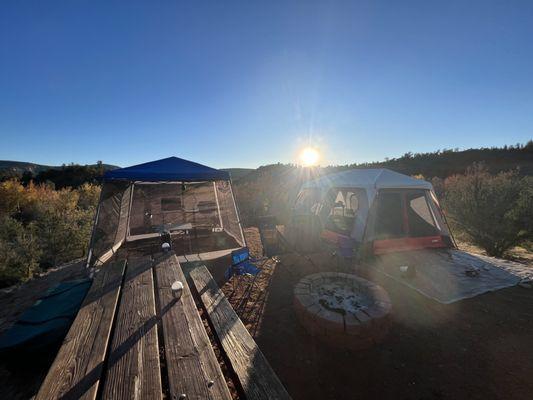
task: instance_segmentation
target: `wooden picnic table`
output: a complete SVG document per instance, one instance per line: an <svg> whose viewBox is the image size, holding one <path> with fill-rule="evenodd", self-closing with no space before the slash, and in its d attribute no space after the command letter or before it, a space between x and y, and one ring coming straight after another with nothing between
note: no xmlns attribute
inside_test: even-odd
<svg viewBox="0 0 533 400"><path fill-rule="evenodd" d="M195 275L196 283L192 293L176 255L159 253L120 261L115 260L103 266L96 275L90 290L57 355L35 399L156 399L160 398L181 399L233 399L227 383L234 378L242 396L251 399L290 398L283 386L227 301L220 307L213 307L213 292L219 297L223 295L206 269ZM234 374L233 378L224 375L220 366L222 362L216 355L192 294L197 296L197 301L209 300L209 304L204 309L208 317L213 314L215 323L209 322L215 332L224 335L214 339L224 353L227 340L231 337L231 351L238 349L237 353L224 357L229 363L227 370ZM181 298L177 298L170 287L174 281L181 281L184 287ZM209 293L199 285L209 285ZM257 356L250 359L250 353ZM233 397L240 397L234 392Z"/></svg>

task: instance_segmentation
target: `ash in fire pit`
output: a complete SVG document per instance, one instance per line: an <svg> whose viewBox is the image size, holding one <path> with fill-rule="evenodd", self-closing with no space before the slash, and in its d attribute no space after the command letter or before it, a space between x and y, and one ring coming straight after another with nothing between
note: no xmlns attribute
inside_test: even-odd
<svg viewBox="0 0 533 400"><path fill-rule="evenodd" d="M348 286L345 279L338 279L340 280L327 282L322 285L317 287L317 295L319 304L323 306L325 309L345 315L349 313L355 314L358 310L365 310L370 304L369 299L359 293L354 292L352 285Z"/></svg>
<svg viewBox="0 0 533 400"><path fill-rule="evenodd" d="M388 295L381 287L369 281L351 274L328 272L306 276L296 286L294 292L294 302L297 314L304 327L313 335L338 347L357 349L368 347L377 342L384 337L389 328L391 305Z"/></svg>

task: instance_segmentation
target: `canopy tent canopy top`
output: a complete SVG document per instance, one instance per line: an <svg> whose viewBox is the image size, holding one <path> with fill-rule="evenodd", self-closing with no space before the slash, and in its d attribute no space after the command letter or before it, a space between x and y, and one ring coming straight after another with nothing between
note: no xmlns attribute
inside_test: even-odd
<svg viewBox="0 0 533 400"><path fill-rule="evenodd" d="M104 176L105 181L125 180L130 181L157 182L167 181L184 182L230 180L230 174L226 171L219 170L194 162L175 157L169 157L164 159L158 160L123 168L107 171Z"/></svg>

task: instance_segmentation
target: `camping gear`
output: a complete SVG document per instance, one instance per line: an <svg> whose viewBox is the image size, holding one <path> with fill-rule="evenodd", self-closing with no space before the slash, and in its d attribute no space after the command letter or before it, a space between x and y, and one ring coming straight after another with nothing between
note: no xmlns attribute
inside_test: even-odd
<svg viewBox="0 0 533 400"><path fill-rule="evenodd" d="M311 241L319 237L324 241L337 247L341 255L351 256L351 252L359 256L375 255L428 248L444 248L455 247L432 186L429 182L385 169L352 169L306 182L302 186L296 200L290 225L287 228L287 238L292 244L305 239Z"/></svg>
<svg viewBox="0 0 533 400"><path fill-rule="evenodd" d="M239 277L239 286L241 283L242 277L246 276L253 277L253 278L243 293L239 305L237 305L236 310L245 309L247 305L258 275L261 271L258 267L253 264L253 262L257 262L257 260L250 258L249 249L245 246L244 248L236 250L231 253L231 257L232 263L226 271L224 275L227 282L232 278L233 290L234 292L236 288L236 278Z"/></svg>
<svg viewBox="0 0 533 400"><path fill-rule="evenodd" d="M113 255L126 242L162 237L161 242L169 243L178 255L189 255L236 249L245 245L244 237L232 191L229 173L175 157L169 157L164 159L106 172L93 230L87 264L92 267L101 265Z"/></svg>
<svg viewBox="0 0 533 400"><path fill-rule="evenodd" d="M17 355L19 351L32 352L44 350L50 345L61 341L72 323L91 284L90 278L63 282L53 287L32 306L23 313L11 328L0 337L0 354L9 355Z"/></svg>
<svg viewBox="0 0 533 400"><path fill-rule="evenodd" d="M225 275L226 280L228 280L233 276L247 275L256 276L261 270L255 266L252 262L258 261L250 258L249 250L246 246L244 248L236 250L231 253L232 264L227 268Z"/></svg>

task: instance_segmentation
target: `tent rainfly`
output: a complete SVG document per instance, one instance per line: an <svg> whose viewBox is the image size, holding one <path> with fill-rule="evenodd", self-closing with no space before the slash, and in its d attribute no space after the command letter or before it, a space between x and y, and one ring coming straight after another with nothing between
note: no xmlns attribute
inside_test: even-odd
<svg viewBox="0 0 533 400"><path fill-rule="evenodd" d="M349 243L351 247L365 244L370 246L375 254L379 254L397 251L426 248L453 247L453 241L432 186L429 182L411 177L386 169L352 169L306 182L302 186L295 203L293 221L307 221L307 226L324 239L335 242ZM297 230L302 230L302 225Z"/></svg>
<svg viewBox="0 0 533 400"><path fill-rule="evenodd" d="M93 229L88 258L88 266L99 266L108 259L126 242L157 237L163 234L170 234L175 250L184 255L237 248L245 245L243 233L240 223L228 172L211 168L200 164L175 157L169 157L164 159L110 171L104 175L103 186Z"/></svg>

